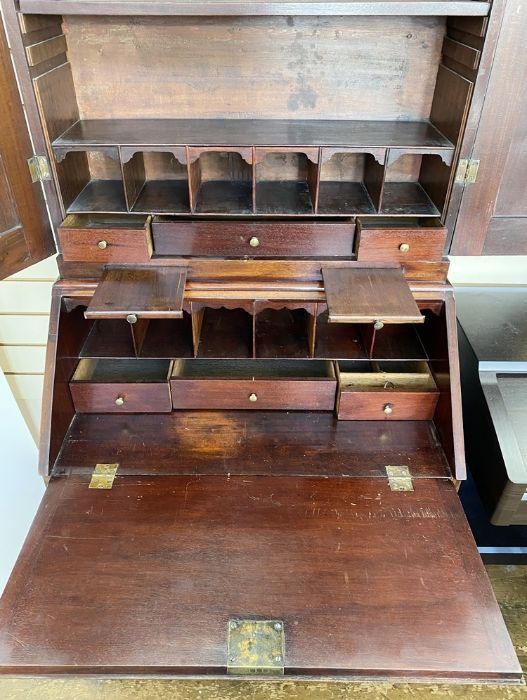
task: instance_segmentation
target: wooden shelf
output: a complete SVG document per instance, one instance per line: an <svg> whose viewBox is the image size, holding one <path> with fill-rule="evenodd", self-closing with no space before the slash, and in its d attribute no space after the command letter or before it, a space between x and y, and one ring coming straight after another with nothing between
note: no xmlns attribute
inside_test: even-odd
<svg viewBox="0 0 527 700"><path fill-rule="evenodd" d="M265 181L257 183L256 189L256 213L264 215L313 215L313 208L308 185L306 182L294 181Z"/></svg>
<svg viewBox="0 0 527 700"><path fill-rule="evenodd" d="M186 180L151 180L146 182L131 210L132 212L150 214L154 212L162 214L168 213L172 214L189 213L190 209L188 183Z"/></svg>
<svg viewBox="0 0 527 700"><path fill-rule="evenodd" d="M124 213L127 211L122 181L118 180L90 180L75 199L67 208L67 213L89 213L93 212L110 213Z"/></svg>
<svg viewBox="0 0 527 700"><path fill-rule="evenodd" d="M360 182L328 181L320 181L318 213L322 215L343 215L352 213L354 215L374 215L376 211L368 192L365 186Z"/></svg>
<svg viewBox="0 0 527 700"><path fill-rule="evenodd" d="M204 313L197 351L197 357L210 359L214 358L218 359L253 358L253 325L252 316L242 309L206 308Z"/></svg>
<svg viewBox="0 0 527 700"><path fill-rule="evenodd" d="M430 216L439 216L440 213L423 188L419 183L409 182L391 182L385 184L384 188L382 209L380 213L383 215L403 216L407 215Z"/></svg>
<svg viewBox="0 0 527 700"><path fill-rule="evenodd" d="M53 146L62 151L88 149L103 146L140 146L148 150L148 146L198 146L234 147L239 146L293 147L297 146L310 147L324 146L354 148L392 148L403 149L410 154L413 149L421 153L428 148L435 153L453 154L455 145L428 121L348 120L205 119L98 119L78 121L53 142Z"/></svg>
<svg viewBox="0 0 527 700"><path fill-rule="evenodd" d="M91 179L71 204L66 206L68 212L82 213L137 212L151 215L164 214L295 216L369 216L381 213L394 216L436 216L440 213L425 190L426 182L420 183L420 165L423 158L440 159L447 167L453 163L454 145L428 121L189 119L117 119L113 120L79 120L53 142L57 162L102 150L113 170L121 163L122 181ZM407 164L402 171L400 160Z"/></svg>
<svg viewBox="0 0 527 700"><path fill-rule="evenodd" d="M185 312L182 319L151 319L149 323L139 355L142 358L168 359L177 358L188 358L193 356L191 315ZM136 353L130 326L125 320L115 319L95 320L79 354L80 358L136 358Z"/></svg>
<svg viewBox="0 0 527 700"><path fill-rule="evenodd" d="M283 0L247 1L241 0L46 0L20 0L20 10L24 13L48 14L99 15L158 15L225 16L318 15L402 15L424 16L437 15L464 16L486 16L490 9L490 2L482 2L474 0L333 0L305 0L298 2Z"/></svg>
<svg viewBox="0 0 527 700"><path fill-rule="evenodd" d="M195 213L200 214L228 214L247 215L253 213L252 200L252 183L240 181L214 180L202 183L197 195L197 200Z"/></svg>

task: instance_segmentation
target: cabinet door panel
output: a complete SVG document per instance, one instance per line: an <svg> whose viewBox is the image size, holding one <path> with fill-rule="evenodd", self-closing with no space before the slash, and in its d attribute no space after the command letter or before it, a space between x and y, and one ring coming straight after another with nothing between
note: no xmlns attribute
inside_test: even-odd
<svg viewBox="0 0 527 700"><path fill-rule="evenodd" d="M524 183L527 164L527 93L524 87L527 64L527 54L524 49L524 40L527 29L527 17L521 0L507 0L495 55L471 158L480 161L477 182L465 185L455 229L451 253L455 255L470 255L489 254L498 255L527 254L527 190ZM504 2L493 3L492 15L503 13Z"/></svg>
<svg viewBox="0 0 527 700"><path fill-rule="evenodd" d="M54 252L54 246L44 200L40 183L32 183L27 161L33 154L31 144L11 62L3 26L0 22L0 223L0 279L46 257Z"/></svg>

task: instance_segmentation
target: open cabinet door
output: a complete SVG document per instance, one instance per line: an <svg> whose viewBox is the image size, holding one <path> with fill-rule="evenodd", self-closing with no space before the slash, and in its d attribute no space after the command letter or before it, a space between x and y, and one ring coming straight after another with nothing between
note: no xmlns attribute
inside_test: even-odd
<svg viewBox="0 0 527 700"><path fill-rule="evenodd" d="M33 150L17 86L3 25L0 20L0 223L0 280L54 253L55 248L41 184L38 180L33 183L28 161L33 157Z"/></svg>
<svg viewBox="0 0 527 700"><path fill-rule="evenodd" d="M285 676L520 681L521 670L452 482L445 478L413 478L413 490L385 478L313 477L218 474L214 475L118 476L99 475L99 484L87 474L53 477L0 605L0 671L5 673L222 675L277 674Z"/></svg>

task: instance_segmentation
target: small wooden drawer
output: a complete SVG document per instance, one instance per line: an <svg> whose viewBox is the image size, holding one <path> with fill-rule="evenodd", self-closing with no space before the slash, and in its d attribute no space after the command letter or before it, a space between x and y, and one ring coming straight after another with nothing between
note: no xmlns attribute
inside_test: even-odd
<svg viewBox="0 0 527 700"><path fill-rule="evenodd" d="M172 364L169 360L151 360L133 359L129 360L99 359L81 359L70 382L70 389L76 411L80 413L162 413L171 411L171 403L169 381Z"/></svg>
<svg viewBox="0 0 527 700"><path fill-rule="evenodd" d="M378 218L357 220L357 260L363 262L396 262L403 263L409 261L440 261L444 255L447 232L438 219L408 219L390 220Z"/></svg>
<svg viewBox="0 0 527 700"><path fill-rule="evenodd" d="M174 363L171 381L172 404L175 409L234 409L295 410L334 410L336 390L336 378L332 362L294 360L290 361L238 360L179 360Z"/></svg>
<svg viewBox="0 0 527 700"><path fill-rule="evenodd" d="M436 385L426 362L386 362L382 363L340 362L338 366L339 394L337 413L340 420L429 420L433 418L439 394Z"/></svg>
<svg viewBox="0 0 527 700"><path fill-rule="evenodd" d="M58 234L61 251L64 261L71 262L82 261L104 263L144 263L150 260L152 250L150 226L150 219L144 216L129 216L125 217L113 216L79 215L68 215L59 228Z"/></svg>
<svg viewBox="0 0 527 700"><path fill-rule="evenodd" d="M239 220L195 221L172 220L167 217L155 217L152 222L152 231L155 254L167 256L240 257L263 258L267 257L340 258L351 259L353 255L355 224L353 220L335 221L256 221Z"/></svg>

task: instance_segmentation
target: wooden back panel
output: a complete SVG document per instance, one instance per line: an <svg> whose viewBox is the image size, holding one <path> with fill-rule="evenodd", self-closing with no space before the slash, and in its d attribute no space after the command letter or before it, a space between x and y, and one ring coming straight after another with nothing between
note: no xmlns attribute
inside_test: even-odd
<svg viewBox="0 0 527 700"><path fill-rule="evenodd" d="M126 17L64 17L64 25L81 118L222 118L341 118L420 119L429 117L444 31L444 17L274 17L202 18L184 17L136 18L132 24Z"/></svg>

